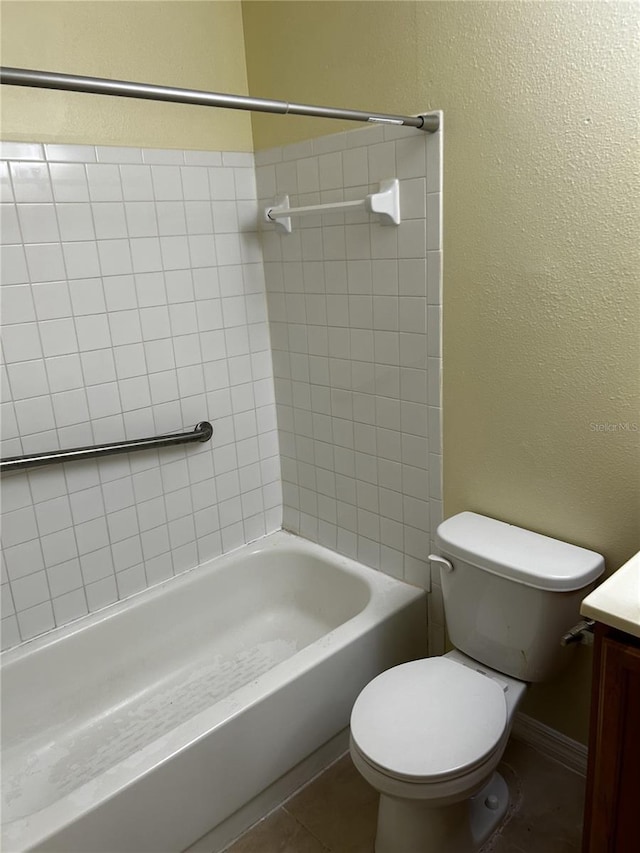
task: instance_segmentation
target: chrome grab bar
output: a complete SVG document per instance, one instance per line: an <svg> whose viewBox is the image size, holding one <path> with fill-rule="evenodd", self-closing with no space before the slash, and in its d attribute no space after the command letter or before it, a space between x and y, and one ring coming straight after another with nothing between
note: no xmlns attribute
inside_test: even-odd
<svg viewBox="0 0 640 853"><path fill-rule="evenodd" d="M0 460L0 472L8 472L55 463L96 458L109 455L125 453L196 442L205 442L210 440L213 434L213 426L207 421L201 421L192 431L110 443L102 445L82 447L21 456L15 456Z"/></svg>

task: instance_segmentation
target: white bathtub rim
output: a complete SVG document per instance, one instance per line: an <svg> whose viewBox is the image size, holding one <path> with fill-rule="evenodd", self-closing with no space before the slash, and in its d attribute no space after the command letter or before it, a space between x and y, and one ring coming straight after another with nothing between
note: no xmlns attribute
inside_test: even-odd
<svg viewBox="0 0 640 853"><path fill-rule="evenodd" d="M247 684L185 721L93 779L30 815L3 824L3 846L18 843L28 850L33 844L41 843L76 820L79 809L86 814L125 791L142 777L207 736L227 722L292 681L303 671L309 670L349 644L353 639L373 629L380 617L390 614L395 608L425 595L423 591L285 531L278 531L201 565L198 572L191 571L166 581L107 608L4 653L3 663L8 663L97 624L139 604L163 594L167 587L195 583L204 571L216 571L243 556L273 550L296 551L323 557L361 578L377 591L360 612Z"/></svg>
<svg viewBox="0 0 640 853"><path fill-rule="evenodd" d="M196 583L203 572L217 571L234 562L242 555L252 555L277 549L292 551L298 550L313 556L330 557L331 562L361 578L363 568L368 572L373 572L381 579L388 579L393 583L398 580L381 572L290 532L280 529L226 553L213 557L201 564L151 586L64 625L25 641L0 653L0 669L38 650L63 640L80 631L116 617L120 613L163 595L167 588L176 589Z"/></svg>

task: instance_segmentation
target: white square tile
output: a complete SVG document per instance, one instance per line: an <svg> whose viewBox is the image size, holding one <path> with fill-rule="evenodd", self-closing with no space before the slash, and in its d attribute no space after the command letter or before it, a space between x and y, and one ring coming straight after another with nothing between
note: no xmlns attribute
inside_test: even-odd
<svg viewBox="0 0 640 853"><path fill-rule="evenodd" d="M134 272L147 272L162 270L162 260L160 248L160 241L156 238L135 238L130 241Z"/></svg>
<svg viewBox="0 0 640 853"><path fill-rule="evenodd" d="M189 245L185 236L174 236L170 237L160 237L160 243L163 269L168 270L173 270L186 269L190 267Z"/></svg>
<svg viewBox="0 0 640 853"><path fill-rule="evenodd" d="M118 599L118 593L116 585L115 576L111 575L95 582L87 585L85 589L89 610L94 611L101 609L114 602Z"/></svg>
<svg viewBox="0 0 640 853"><path fill-rule="evenodd" d="M415 220L404 220L398 230L398 254L400 258L412 258L421 259L426 258L426 229L424 220L419 219Z"/></svg>
<svg viewBox="0 0 640 853"><path fill-rule="evenodd" d="M213 221L211 204L207 201L187 201L184 206L186 215L185 226L186 231L190 234L209 234L213 233ZM175 229L173 233L182 233L182 231L177 231Z"/></svg>
<svg viewBox="0 0 640 853"><path fill-rule="evenodd" d="M115 165L101 164L90 164L86 166L86 172L88 183L88 190L90 198L92 202L101 202L120 201L123 199L119 168ZM72 199L56 199L61 200L81 201L85 198L74 198Z"/></svg>
<svg viewBox="0 0 640 853"><path fill-rule="evenodd" d="M148 586L143 565L139 565L117 572L116 577L116 581L120 598L125 598L130 595L133 595Z"/></svg>
<svg viewBox="0 0 640 853"><path fill-rule="evenodd" d="M140 323L140 316L138 310L121 311L113 312L108 315L108 319L111 332L111 339L114 346L118 346L135 343L142 341L142 331Z"/></svg>
<svg viewBox="0 0 640 853"><path fill-rule="evenodd" d="M52 597L60 596L82 587L83 583L79 560L76 558L48 569L46 573Z"/></svg>
<svg viewBox="0 0 640 853"><path fill-rule="evenodd" d="M137 308L136 289L135 280L132 275L122 275L105 277L103 283L106 303L108 311L121 311Z"/></svg>
<svg viewBox="0 0 640 853"><path fill-rule="evenodd" d="M23 641L27 640L44 633L54 627L55 623L51 602L47 601L33 607L18 613L17 617L20 630L20 634Z"/></svg>
<svg viewBox="0 0 640 853"><path fill-rule="evenodd" d="M16 205L8 203L2 203L0 206L0 241L2 245L16 244L22 241Z"/></svg>
<svg viewBox="0 0 640 853"><path fill-rule="evenodd" d="M234 168L234 177L236 192L236 198L239 200L256 200L257 194L255 170L252 168Z"/></svg>
<svg viewBox="0 0 640 853"><path fill-rule="evenodd" d="M83 423L89 421L89 414L87 402L87 397L85 389L77 389L59 393L53 397L53 405L57 427L63 427L75 424Z"/></svg>
<svg viewBox="0 0 640 853"><path fill-rule="evenodd" d="M156 206L151 202L127 202L125 205L125 210L128 229L128 236L132 238L152 237L158 235L158 223L156 213Z"/></svg>
<svg viewBox="0 0 640 853"><path fill-rule="evenodd" d="M20 204L18 209L21 231L25 243L45 243L58 241L60 237L54 204Z"/></svg>
<svg viewBox="0 0 640 853"><path fill-rule="evenodd" d="M71 527L72 523L71 511L68 498L64 496L39 503L35 509L38 527L40 535L44 535Z"/></svg>
<svg viewBox="0 0 640 853"><path fill-rule="evenodd" d="M46 163L26 162L11 162L9 166L15 201L19 203L30 203L53 202L53 194L50 181L49 170Z"/></svg>
<svg viewBox="0 0 640 853"><path fill-rule="evenodd" d="M111 548L113 557L114 567L117 574L125 570L141 563L143 558L140 538L138 534L112 544Z"/></svg>
<svg viewBox="0 0 640 853"><path fill-rule="evenodd" d="M100 275L100 268L96 244L94 241L84 241L80 242L63 243L63 247L65 264L68 278L88 278Z"/></svg>
<svg viewBox="0 0 640 853"><path fill-rule="evenodd" d="M122 275L127 274L132 272L132 260L129 245L129 241L125 239L112 240L100 240L97 244L100 266L103 276Z"/></svg>
<svg viewBox="0 0 640 853"><path fill-rule="evenodd" d="M33 508L29 506L15 511L6 513L4 518L3 531L3 543L5 547L10 547L37 538L38 534L36 519ZM24 401L25 412L27 413L31 410L35 410L35 406L30 404L34 401Z"/></svg>
<svg viewBox="0 0 640 853"><path fill-rule="evenodd" d="M397 177L401 179L412 178L425 178L426 174L426 142L418 133L404 139L400 139L395 142L396 158Z"/></svg>
<svg viewBox="0 0 640 853"><path fill-rule="evenodd" d="M89 412L91 418L101 418L121 412L121 406L117 383L112 383L104 383L91 386L86 390Z"/></svg>
<svg viewBox="0 0 640 853"><path fill-rule="evenodd" d="M106 308L101 278L90 278L88 279L77 279L70 282L69 288L73 313L76 316L102 313L106 312Z"/></svg>
<svg viewBox="0 0 640 853"><path fill-rule="evenodd" d="M419 258L415 259L400 259L398 262L399 292L401 296L410 296L423 297L426 295L427 283L427 276L426 263L424 259Z"/></svg>
<svg viewBox="0 0 640 853"><path fill-rule="evenodd" d="M23 577L44 568L44 563L39 539L31 539L29 541L12 546L4 545L4 553L8 577L12 580Z"/></svg>
<svg viewBox="0 0 640 853"><path fill-rule="evenodd" d="M136 511L135 507L132 506L107 514L107 521L110 539L112 544L137 535L138 531L138 524Z"/></svg>
<svg viewBox="0 0 640 853"><path fill-rule="evenodd" d="M184 335L193 333L198 331L198 320L195 303L184 302L172 305L169 308L171 327L173 335Z"/></svg>
<svg viewBox="0 0 640 853"><path fill-rule="evenodd" d="M57 626L64 625L87 614L88 610L84 589L77 589L53 599L52 604Z"/></svg>
<svg viewBox="0 0 640 853"><path fill-rule="evenodd" d="M113 239L128 237L125 207L122 203L116 202L98 202L91 205L91 209L95 226L95 235L99 239Z"/></svg>
<svg viewBox="0 0 640 853"><path fill-rule="evenodd" d="M104 518L100 517L80 524L76 524L75 528L75 532L79 553L81 556L104 547L108 544L108 536L106 522Z"/></svg>
<svg viewBox="0 0 640 853"><path fill-rule="evenodd" d="M153 187L151 177L151 167L144 165L121 165L120 170L123 198L127 201L146 201L153 198Z"/></svg>
<svg viewBox="0 0 640 853"><path fill-rule="evenodd" d="M151 167L154 193L157 201L183 200L183 194L180 170L179 166L171 166L155 165Z"/></svg>
<svg viewBox="0 0 640 853"><path fill-rule="evenodd" d="M82 387L83 383L83 377L79 355L74 354L47 358L46 365L50 391L54 394L64 391Z"/></svg>
<svg viewBox="0 0 640 853"><path fill-rule="evenodd" d="M210 195L207 169L203 166L196 166L192 165L181 168L181 174L184 198L188 200L200 200L209 199Z"/></svg>
<svg viewBox="0 0 640 853"><path fill-rule="evenodd" d="M52 466L32 470L27 474L34 501L37 502L66 494L67 488L64 471L61 467Z"/></svg>
<svg viewBox="0 0 640 853"><path fill-rule="evenodd" d="M149 373L170 369L175 367L175 359L173 346L171 340L165 339L164 340L146 341L144 345L145 356Z"/></svg>
<svg viewBox="0 0 640 853"><path fill-rule="evenodd" d="M13 246L3 246L0 256L1 272L3 284L20 284L29 282L29 277L24 249L22 245L17 245Z"/></svg>
<svg viewBox="0 0 640 853"><path fill-rule="evenodd" d="M113 357L111 350L102 349L98 350L88 351L81 354L82 371L84 375L84 379L87 386L108 382L116 379L116 372Z"/></svg>
<svg viewBox="0 0 640 853"><path fill-rule="evenodd" d="M119 391L122 408L123 411L129 411L146 407L150 405L151 401L148 376L134 377L128 379L124 379L119 382Z"/></svg>
<svg viewBox="0 0 640 853"><path fill-rule="evenodd" d="M114 512L120 509L134 505L135 501L131 477L127 476L102 485L102 490L105 508L109 512ZM163 502L161 498L156 500Z"/></svg>
<svg viewBox="0 0 640 853"><path fill-rule="evenodd" d="M87 553L80 558L81 571L84 582L88 585L102 579L112 576L113 572L112 558L110 547L103 547L92 552Z"/></svg>
<svg viewBox="0 0 640 853"><path fill-rule="evenodd" d="M73 319L68 318L64 319L57 319L45 321L39 324L39 330L42 343L42 348L45 358L77 352L78 350L78 343L76 337L76 331Z"/></svg>
<svg viewBox="0 0 640 853"><path fill-rule="evenodd" d="M98 464L90 460L80 461L67 465L64 470L67 492L71 493L92 487L100 483ZM76 430L86 430L88 425L84 425Z"/></svg>
<svg viewBox="0 0 640 853"><path fill-rule="evenodd" d="M62 318L68 318L71 313L71 305L68 286L65 280L56 282L37 284L31 288L37 316L39 320L46 320Z"/></svg>
<svg viewBox="0 0 640 853"><path fill-rule="evenodd" d="M167 300L165 288L164 277L161 272L153 272L149 273L140 273L135 276L135 288L138 304L141 308L160 305L165 305Z"/></svg>
<svg viewBox="0 0 640 853"><path fill-rule="evenodd" d="M166 271L164 276L166 291L166 298L169 303L181 303L193 301L195 297L191 270L177 270L173 271Z"/></svg>
<svg viewBox="0 0 640 853"><path fill-rule="evenodd" d="M28 244L25 249L31 283L60 280L66 277L61 247L59 243Z"/></svg>
<svg viewBox="0 0 640 853"><path fill-rule="evenodd" d="M232 169L226 168L210 167L208 170L211 198L215 200L232 200L236 198L234 177Z"/></svg>
<svg viewBox="0 0 640 853"><path fill-rule="evenodd" d="M84 166L79 164L68 164L52 163L49 167L53 192L56 202L89 202L89 188Z"/></svg>
<svg viewBox="0 0 640 853"><path fill-rule="evenodd" d="M176 371L170 370L152 374L149 377L149 383L151 395L151 399L154 405L178 399L179 395Z"/></svg>
<svg viewBox="0 0 640 853"><path fill-rule="evenodd" d="M112 342L107 314L90 314L76 317L75 322L79 350L83 352L110 347Z"/></svg>
<svg viewBox="0 0 640 853"><path fill-rule="evenodd" d="M373 183L396 177L395 146L394 142L383 142L368 147L368 156L369 182Z"/></svg>
<svg viewBox="0 0 640 853"><path fill-rule="evenodd" d="M199 335L180 335L173 339L173 349L175 356L175 363L177 367L186 367L190 364L198 364L203 360L204 348L201 349Z"/></svg>
<svg viewBox="0 0 640 853"><path fill-rule="evenodd" d="M426 218L426 212L427 197L426 188L426 179L424 177L408 180L408 179L400 181L400 198L401 214L402 220L409 219Z"/></svg>
<svg viewBox="0 0 640 853"><path fill-rule="evenodd" d="M41 543L45 566L50 567L72 559L78 555L73 529L67 527L67 529L41 537Z"/></svg>
<svg viewBox="0 0 640 853"><path fill-rule="evenodd" d="M117 376L121 379L142 375L147 373L147 368L143 343L133 344L115 347L114 353Z"/></svg>
<svg viewBox="0 0 640 853"><path fill-rule="evenodd" d="M230 233L234 233L238 231L238 225L237 206L235 201L214 201L212 206L214 229L216 234Z"/></svg>
<svg viewBox="0 0 640 853"><path fill-rule="evenodd" d="M140 309L140 319L142 334L142 339L146 341L162 338L167 338L171 336L171 330L168 310L166 306L159 306Z"/></svg>
<svg viewBox="0 0 640 853"><path fill-rule="evenodd" d="M27 323L35 321L36 317L31 288L26 285L16 285L14 286L3 286L0 290L0 295L2 318L3 324Z"/></svg>
<svg viewBox="0 0 640 853"><path fill-rule="evenodd" d="M161 201L156 204L158 232L161 236L171 236L187 234L187 226L185 214L185 204L181 201ZM209 218L211 218L210 206L208 202L202 204L206 204L209 214Z"/></svg>
<svg viewBox="0 0 640 853"><path fill-rule="evenodd" d="M92 240L95 238L94 223L91 212L91 206L86 203L61 203L56 205L56 210L59 224L60 236L63 241Z"/></svg>

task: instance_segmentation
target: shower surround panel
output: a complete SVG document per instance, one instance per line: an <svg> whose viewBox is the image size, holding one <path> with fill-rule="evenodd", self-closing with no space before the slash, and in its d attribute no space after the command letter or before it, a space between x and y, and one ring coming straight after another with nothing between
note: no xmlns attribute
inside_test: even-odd
<svg viewBox="0 0 640 853"><path fill-rule="evenodd" d="M384 225L364 211L292 218L293 232L285 235L264 221L262 235L275 382L282 471L285 528L398 578L429 588L431 580L427 556L433 547L432 534L441 519L441 408L442 130L434 135L403 128L377 126L256 153L257 182L261 211L286 193L291 207L362 199L384 179L399 178L402 222L398 227ZM444 633L439 576L434 576L430 607L430 640L433 653L441 651Z"/></svg>
<svg viewBox="0 0 640 853"><path fill-rule="evenodd" d="M181 431L207 419L214 425L214 438L206 444L47 467L2 478L3 543L2 570L2 647L12 646L175 575L281 527L281 490L274 394L262 257L258 236L254 161L252 154L15 143L2 144L2 456L9 456Z"/></svg>

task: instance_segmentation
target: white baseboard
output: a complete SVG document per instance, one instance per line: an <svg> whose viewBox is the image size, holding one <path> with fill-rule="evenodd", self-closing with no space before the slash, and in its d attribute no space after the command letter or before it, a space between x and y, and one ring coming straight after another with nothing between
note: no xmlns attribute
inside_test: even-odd
<svg viewBox="0 0 640 853"><path fill-rule="evenodd" d="M580 742L576 741L523 713L517 713L515 718L512 732L514 737L523 742L575 772L585 776L587 768L587 747Z"/></svg>

